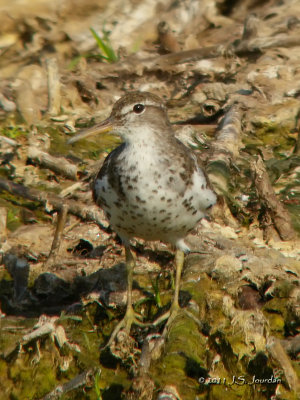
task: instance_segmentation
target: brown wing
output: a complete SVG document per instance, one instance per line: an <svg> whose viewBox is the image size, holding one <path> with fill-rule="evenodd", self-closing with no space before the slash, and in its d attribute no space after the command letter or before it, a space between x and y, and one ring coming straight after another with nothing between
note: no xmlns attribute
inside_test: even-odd
<svg viewBox="0 0 300 400"><path fill-rule="evenodd" d="M94 181L101 180L106 176L108 177L108 181L111 186L115 191L121 195L124 195L120 179L120 176L117 169L118 165L118 160L126 145L127 144L123 143L112 151L106 158ZM93 199L96 203L97 197L95 190L95 183L93 186Z"/></svg>

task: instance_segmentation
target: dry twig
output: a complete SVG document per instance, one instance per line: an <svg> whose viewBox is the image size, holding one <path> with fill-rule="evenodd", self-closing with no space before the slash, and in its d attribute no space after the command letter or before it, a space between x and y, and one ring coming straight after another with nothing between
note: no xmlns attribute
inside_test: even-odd
<svg viewBox="0 0 300 400"><path fill-rule="evenodd" d="M254 178L255 187L259 198L264 205L266 209L266 211L270 216L282 240L292 240L295 236L295 232L292 226L291 218L288 212L280 201L277 197L272 186L267 172L262 159L259 155L258 158L255 162L253 162L251 167Z"/></svg>
<svg viewBox="0 0 300 400"><path fill-rule="evenodd" d="M294 369L289 358L281 344L279 339L273 337L269 337L267 344L267 348L272 357L279 363L283 370L290 389L294 391L296 394L300 394L300 382Z"/></svg>
<svg viewBox="0 0 300 400"><path fill-rule="evenodd" d="M61 102L60 85L59 75L58 70L58 66L57 61L55 57L51 57L46 60L47 71L48 77L48 93L49 103L48 110L51 115L58 115L60 111Z"/></svg>
<svg viewBox="0 0 300 400"><path fill-rule="evenodd" d="M209 158L208 167L208 174L215 188L219 189L219 191L226 193L228 181L230 174L229 168L239 154L241 143L241 121L242 117L240 108L236 105L233 105L229 110L222 121L217 135L212 147L212 152Z"/></svg>
<svg viewBox="0 0 300 400"><path fill-rule="evenodd" d="M38 189L29 188L23 185L15 183L11 181L3 179L0 179L0 191L3 190L8 192L14 195L34 201L40 202L44 204L50 204L54 209L58 210L62 209L63 205L67 205L70 213L77 216L85 221L89 221L97 223L100 226L102 226L103 222L101 218L101 214L98 207L85 204L79 201L71 200L64 199L52 193L48 193L37 190Z"/></svg>
<svg viewBox="0 0 300 400"><path fill-rule="evenodd" d="M62 242L62 238L63 232L65 226L68 213L68 206L67 204L63 204L61 209L58 215L58 217L56 229L49 256L45 264L48 267L51 263L55 263L59 253L60 246Z"/></svg>
<svg viewBox="0 0 300 400"><path fill-rule="evenodd" d="M47 168L58 174L70 179L75 180L77 179L77 167L73 164L69 162L63 157L54 157L47 153L40 150L34 146L30 146L28 149L28 158L42 167Z"/></svg>

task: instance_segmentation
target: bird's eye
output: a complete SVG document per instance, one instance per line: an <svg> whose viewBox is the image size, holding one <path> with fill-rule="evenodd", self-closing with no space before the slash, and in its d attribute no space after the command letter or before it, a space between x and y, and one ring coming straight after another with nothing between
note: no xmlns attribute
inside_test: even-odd
<svg viewBox="0 0 300 400"><path fill-rule="evenodd" d="M133 110L136 114L140 114L144 111L145 107L143 104L135 104L133 108Z"/></svg>

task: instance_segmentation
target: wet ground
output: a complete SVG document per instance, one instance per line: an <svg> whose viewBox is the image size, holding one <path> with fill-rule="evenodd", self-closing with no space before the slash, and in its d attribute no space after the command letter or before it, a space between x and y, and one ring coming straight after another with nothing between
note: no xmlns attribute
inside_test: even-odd
<svg viewBox="0 0 300 400"><path fill-rule="evenodd" d="M204 0L157 4L151 1L62 1L0 2L0 62L0 249L2 261L0 268L1 331L0 342L1 398L14 399L220 399L296 399L299 393L300 215L299 97L300 89L299 2L293 0L256 2L251 0L233 2ZM162 337L163 327L133 328L130 336L124 334L108 349L103 349L113 328L124 313L126 301L126 277L122 244L108 224L102 211L93 204L90 186L106 155L120 143L120 139L108 135L67 145L67 139L81 128L92 126L108 116L115 100L130 90L146 90L160 95L166 102L170 119L179 138L193 150L205 165L213 186L219 197L218 204L187 240L193 252L186 258L180 294L181 312L170 328L166 337ZM174 252L167 244L135 241L133 250L137 260L133 291L135 308L147 322L154 320L169 308L174 288Z"/></svg>

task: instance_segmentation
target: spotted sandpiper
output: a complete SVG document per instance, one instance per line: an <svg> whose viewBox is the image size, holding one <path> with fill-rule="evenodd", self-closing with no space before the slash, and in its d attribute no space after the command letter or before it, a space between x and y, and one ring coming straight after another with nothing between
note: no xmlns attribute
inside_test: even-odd
<svg viewBox="0 0 300 400"><path fill-rule="evenodd" d="M216 203L216 195L210 187L204 171L198 164L195 155L181 142L175 137L173 128L169 121L164 103L158 96L147 92L130 92L116 102L109 117L92 128L80 132L68 141L71 143L93 134L110 131L122 136L123 143L108 155L94 182L93 195L95 202L103 208L112 228L116 231L125 246L127 277L127 309L124 317L115 328L108 343L110 345L120 330L124 329L129 333L132 324L143 325L140 321L140 316L134 312L132 302L132 284L135 261L130 248L130 240L135 237L150 241L158 240L169 243L175 247L176 276L174 297L170 310L159 320L168 319L167 326L179 310L178 298L181 274L185 255L190 250L183 240L187 235L206 214L207 210Z"/></svg>

